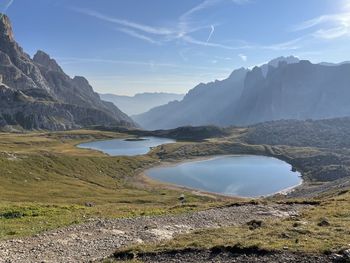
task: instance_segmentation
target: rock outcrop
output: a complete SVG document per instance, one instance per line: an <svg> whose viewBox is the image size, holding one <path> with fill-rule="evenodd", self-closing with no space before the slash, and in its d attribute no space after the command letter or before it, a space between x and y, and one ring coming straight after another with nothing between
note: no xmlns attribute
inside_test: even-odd
<svg viewBox="0 0 350 263"><path fill-rule="evenodd" d="M96 94L85 78L81 77L70 78L62 69L54 59L42 51L38 51L32 60L15 41L9 19L5 14L0 19L0 73L1 77L0 86L0 127L12 126L25 129L37 129L62 130L94 125L133 127L137 126L130 118L111 103L102 101L97 93Z"/></svg>

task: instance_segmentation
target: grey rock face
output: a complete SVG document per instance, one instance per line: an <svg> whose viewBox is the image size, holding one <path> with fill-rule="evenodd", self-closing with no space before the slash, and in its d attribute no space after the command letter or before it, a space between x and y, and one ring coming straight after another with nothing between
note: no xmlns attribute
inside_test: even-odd
<svg viewBox="0 0 350 263"><path fill-rule="evenodd" d="M292 56L285 58L278 58L262 66L247 70L242 69L234 72L228 79L207 84L200 84L188 93L182 101L155 108L144 114L139 115L134 118L141 126L150 129L170 128L183 125L206 125L213 124L221 126L238 125L248 125L261 122L286 119L295 119L299 120L332 118L350 116L350 105L348 101L350 97L350 64L346 63L331 66L316 64L306 61L300 61Z"/></svg>
<svg viewBox="0 0 350 263"><path fill-rule="evenodd" d="M306 119L320 119L350 116L350 107L348 100L350 97L350 65L346 64L332 67L312 64L308 61L300 61L299 63L293 64L280 64L278 68L270 70L265 79L259 69L255 69L247 75L245 83L245 88L234 115L232 116L231 121L237 124L250 124L272 120L291 119L305 120Z"/></svg>
<svg viewBox="0 0 350 263"><path fill-rule="evenodd" d="M2 77L2 83L0 87L0 128L8 125L21 127L25 129L38 129L61 130L75 128L92 125L116 125L130 127L137 125L125 114L112 104L102 101L97 93L96 94L85 78L81 77L70 78L52 58L42 51L38 51L35 55L32 60L15 41L9 19L5 15L0 18L0 74Z"/></svg>
<svg viewBox="0 0 350 263"><path fill-rule="evenodd" d="M248 70L243 68L235 71L226 79L221 81L216 81L206 84L201 83L191 90L187 94L182 101L171 102L166 105L154 108L147 112L133 117L135 121L139 123L143 128L150 129L160 129L175 128L180 126L193 125L225 125L225 120L227 116L234 111L236 101L238 100L242 92L244 85L244 80Z"/></svg>

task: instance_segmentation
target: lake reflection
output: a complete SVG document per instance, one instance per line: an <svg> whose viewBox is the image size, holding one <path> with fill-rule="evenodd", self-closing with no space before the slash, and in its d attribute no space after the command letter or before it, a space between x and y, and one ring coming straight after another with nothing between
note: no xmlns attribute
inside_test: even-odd
<svg viewBox="0 0 350 263"><path fill-rule="evenodd" d="M179 164L174 166L154 168L146 171L146 175L159 181L197 189L205 191L229 195L247 197L254 197L270 195L295 186L301 183L300 173L291 171L291 165L283 161L271 157L242 155L244 156L225 156L217 157L206 160L188 162Z"/></svg>

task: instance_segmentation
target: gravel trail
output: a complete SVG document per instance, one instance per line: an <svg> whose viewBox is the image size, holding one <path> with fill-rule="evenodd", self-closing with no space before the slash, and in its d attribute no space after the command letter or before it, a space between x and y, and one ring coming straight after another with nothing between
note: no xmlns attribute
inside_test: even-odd
<svg viewBox="0 0 350 263"><path fill-rule="evenodd" d="M115 219L111 220L107 219L95 220L84 224L71 226L56 230L43 233L30 238L0 241L0 262L3 263L62 262L66 263L73 262L89 262L102 259L108 257L118 248L124 247L132 244L165 240L170 239L175 235L188 232L199 229L239 225L245 224L251 220L265 220L269 218L283 218L297 215L302 206L298 205L244 205L240 206L235 206L211 209L203 211L178 215L166 216L142 217L122 219Z"/></svg>

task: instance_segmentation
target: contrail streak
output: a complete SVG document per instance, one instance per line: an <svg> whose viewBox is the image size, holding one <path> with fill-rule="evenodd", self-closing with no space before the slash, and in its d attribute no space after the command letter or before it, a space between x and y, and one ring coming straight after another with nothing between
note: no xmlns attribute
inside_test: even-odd
<svg viewBox="0 0 350 263"><path fill-rule="evenodd" d="M210 40L215 30L215 29L214 25L211 25L211 31L206 42L208 43Z"/></svg>
<svg viewBox="0 0 350 263"><path fill-rule="evenodd" d="M11 1L7 1L9 2L7 3L2 11L1 15L0 13L0 18L2 18L2 17L7 11L9 7L13 4L14 0L9 0Z"/></svg>

